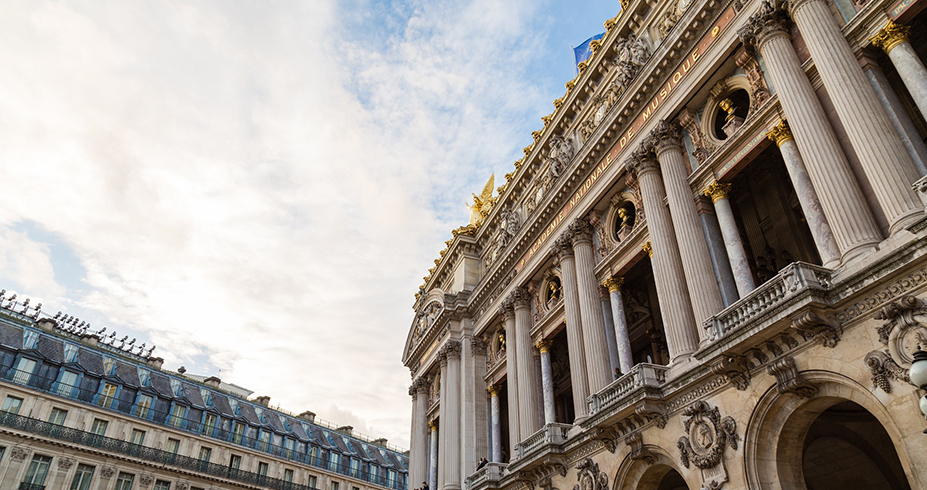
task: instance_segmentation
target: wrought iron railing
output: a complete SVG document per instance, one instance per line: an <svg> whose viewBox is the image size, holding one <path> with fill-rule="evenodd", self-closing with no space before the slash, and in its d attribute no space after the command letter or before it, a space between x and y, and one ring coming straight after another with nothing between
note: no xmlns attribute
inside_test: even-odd
<svg viewBox="0 0 927 490"><path fill-rule="evenodd" d="M41 485L32 483L21 482L18 488L20 490L45 490L45 485Z"/></svg>
<svg viewBox="0 0 927 490"><path fill-rule="evenodd" d="M203 461L199 459L179 455L165 451L103 436L7 412L0 411L0 425L16 430L88 447L96 448L114 453L131 456L151 462L173 466L253 485L279 490L317 490L313 487L294 483L252 472L231 468L227 466Z"/></svg>
<svg viewBox="0 0 927 490"><path fill-rule="evenodd" d="M305 451L278 445L213 425L208 425L149 407L145 408L115 397L102 395L96 391L83 389L78 386L61 383L55 379L12 368L0 368L0 379L41 391L57 396L95 405L103 409L114 411L145 420L167 425L173 428L227 442L266 453L278 457L360 479L381 486L398 490L405 490L406 486L402 477L403 473L395 472L396 478L387 478L385 466L375 476L366 465L360 468L351 468L345 455L338 463L333 463L330 458L319 455L313 456Z"/></svg>

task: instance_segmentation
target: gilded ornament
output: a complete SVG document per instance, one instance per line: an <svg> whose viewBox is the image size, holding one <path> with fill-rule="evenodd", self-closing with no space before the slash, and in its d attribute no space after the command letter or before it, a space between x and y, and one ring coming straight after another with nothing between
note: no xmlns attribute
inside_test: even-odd
<svg viewBox="0 0 927 490"><path fill-rule="evenodd" d="M593 52L596 52L602 45L602 44L601 40L594 40L590 42L590 47Z"/></svg>
<svg viewBox="0 0 927 490"><path fill-rule="evenodd" d="M551 347L553 343L551 340L539 340L535 345L538 350L542 353L549 352Z"/></svg>
<svg viewBox="0 0 927 490"><path fill-rule="evenodd" d="M565 86L567 88L568 94L574 88L576 84L576 80L574 79L566 83Z"/></svg>
<svg viewBox="0 0 927 490"><path fill-rule="evenodd" d="M495 385L490 385L487 389L488 393L489 391L490 396L498 396L499 392L499 388Z"/></svg>
<svg viewBox="0 0 927 490"><path fill-rule="evenodd" d="M603 281L603 286L607 288L610 292L614 292L621 291L622 285L623 287L624 277L617 277L612 276Z"/></svg>
<svg viewBox="0 0 927 490"><path fill-rule="evenodd" d="M584 62L580 62L577 66L577 68L581 74L587 67L588 67L589 63L588 61L582 61Z"/></svg>
<svg viewBox="0 0 927 490"><path fill-rule="evenodd" d="M557 108L559 109L563 104L563 98L558 98L553 101L553 105Z"/></svg>
<svg viewBox="0 0 927 490"><path fill-rule="evenodd" d="M787 141L793 139L793 136L786 120L782 119L776 126L767 131L767 137L779 146L780 146Z"/></svg>
<svg viewBox="0 0 927 490"><path fill-rule="evenodd" d="M650 241L649 241L642 245L642 250L643 250L647 253L649 257L653 258L653 249Z"/></svg>
<svg viewBox="0 0 927 490"><path fill-rule="evenodd" d="M532 144L523 149L525 156L529 155L534 145ZM546 123L545 124L546 126Z"/></svg>
<svg viewBox="0 0 927 490"><path fill-rule="evenodd" d="M715 203L723 199L727 199L732 185L728 183L722 183L715 181L704 190L703 195L711 198L713 203Z"/></svg>
<svg viewBox="0 0 927 490"><path fill-rule="evenodd" d="M874 46L883 50L888 53L899 44L909 42L910 26L896 24L893 20L889 20L888 24L874 36L870 40Z"/></svg>
<svg viewBox="0 0 927 490"><path fill-rule="evenodd" d="M470 211L470 221L468 226L474 227L473 233L465 233L470 235L475 234L475 232L489 214L496 202L497 198L492 197L494 186L494 174L492 174L483 189L480 195L473 194L473 205L466 205ZM464 230L458 228L458 232L463 232Z"/></svg>
<svg viewBox="0 0 927 490"><path fill-rule="evenodd" d="M541 118L544 123L545 127L552 121L553 117L553 113L546 116L544 116Z"/></svg>
<svg viewBox="0 0 927 490"><path fill-rule="evenodd" d="M539 140L541 136L541 131L533 131L531 134L535 142L539 141Z"/></svg>

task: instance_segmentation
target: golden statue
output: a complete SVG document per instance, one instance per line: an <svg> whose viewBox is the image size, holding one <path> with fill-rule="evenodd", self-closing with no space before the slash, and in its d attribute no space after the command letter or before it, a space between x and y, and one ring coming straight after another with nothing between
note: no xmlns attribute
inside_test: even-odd
<svg viewBox="0 0 927 490"><path fill-rule="evenodd" d="M474 201L472 205L466 205L470 211L470 225L480 226L482 222L488 215L495 203L497 198L492 197L494 186L494 175L493 173L484 187L480 195L473 194Z"/></svg>
<svg viewBox="0 0 927 490"><path fill-rule="evenodd" d="M499 350L501 351L505 351L506 349L505 345L506 341L505 338L505 334L501 331L498 337L499 341Z"/></svg>
<svg viewBox="0 0 927 490"><path fill-rule="evenodd" d="M733 102L730 98L726 98L719 103L719 105L726 113L727 111L726 121L730 121L736 117L735 112L736 108L733 103Z"/></svg>
<svg viewBox="0 0 927 490"><path fill-rule="evenodd" d="M549 281L549 287L548 304L549 304L558 300L560 295L560 289L555 281Z"/></svg>

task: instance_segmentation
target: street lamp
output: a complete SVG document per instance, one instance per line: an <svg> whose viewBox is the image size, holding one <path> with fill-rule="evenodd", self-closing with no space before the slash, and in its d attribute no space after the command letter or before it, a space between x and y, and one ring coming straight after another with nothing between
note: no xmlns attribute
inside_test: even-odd
<svg viewBox="0 0 927 490"><path fill-rule="evenodd" d="M912 384L918 387L922 390L927 391L927 353L918 346L917 350L913 355L913 361L909 373L909 378ZM923 415L927 418L927 393L919 399L919 406ZM923 433L927 433L926 428Z"/></svg>

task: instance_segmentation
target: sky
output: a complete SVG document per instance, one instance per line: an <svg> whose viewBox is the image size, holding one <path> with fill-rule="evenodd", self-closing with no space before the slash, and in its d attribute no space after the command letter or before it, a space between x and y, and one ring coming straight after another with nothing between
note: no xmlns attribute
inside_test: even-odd
<svg viewBox="0 0 927 490"><path fill-rule="evenodd" d="M129 0L59 1L5 1L0 9L0 261L0 287L43 304L47 312L61 311L156 347L166 369L217 376L271 398L271 404L296 413L311 409L321 418L408 448L411 408L409 371L400 362L412 315L413 296L453 229L468 222L466 203L494 171L497 184L519 158L573 75L571 47L604 30L602 23L619 12L619 0L579 2L552 0L468 0L390 1L360 0L142 2Z"/></svg>

